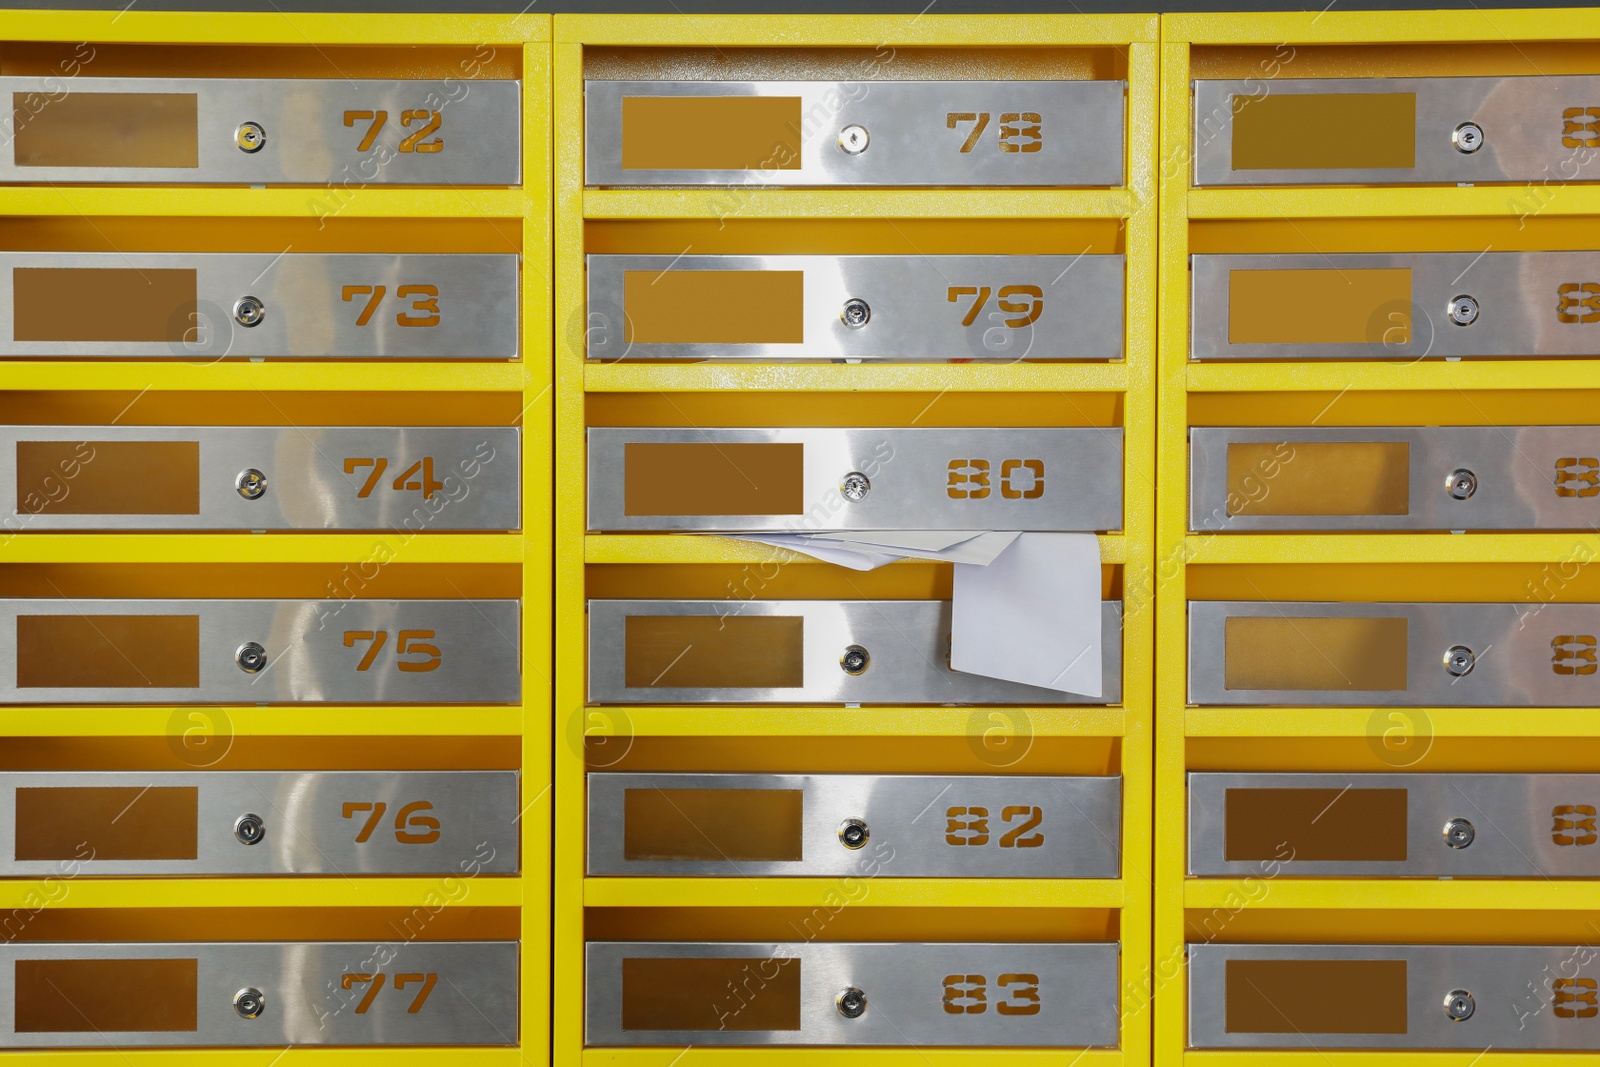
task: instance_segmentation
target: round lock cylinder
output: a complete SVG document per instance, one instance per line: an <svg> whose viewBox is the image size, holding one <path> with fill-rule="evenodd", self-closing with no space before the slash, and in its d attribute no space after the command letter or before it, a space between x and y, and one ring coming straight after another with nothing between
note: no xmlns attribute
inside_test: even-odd
<svg viewBox="0 0 1600 1067"><path fill-rule="evenodd" d="M844 847L853 850L858 850L866 844L870 837L870 830L866 822L859 818L849 818L842 822L838 831L839 838Z"/></svg>
<svg viewBox="0 0 1600 1067"><path fill-rule="evenodd" d="M870 655L867 649L859 645L852 645L847 647L840 660L840 664L845 673L854 676L864 673L870 665Z"/></svg>
<svg viewBox="0 0 1600 1067"><path fill-rule="evenodd" d="M261 842L265 836L265 826L263 818L257 814L247 813L237 818L233 827L233 834L239 842L248 846L252 846Z"/></svg>
<svg viewBox="0 0 1600 1067"><path fill-rule="evenodd" d="M1479 304L1473 296L1463 294L1453 297L1447 305L1447 316L1454 325L1466 327L1473 324L1479 316Z"/></svg>
<svg viewBox="0 0 1600 1067"><path fill-rule="evenodd" d="M252 154L260 151L266 141L265 127L255 121L246 121L239 124L235 131L236 143L241 151Z"/></svg>
<svg viewBox="0 0 1600 1067"><path fill-rule="evenodd" d="M1457 150L1464 154L1472 154L1479 150L1485 142L1485 135L1481 126L1473 122L1464 122L1456 127L1452 134L1452 143Z"/></svg>
<svg viewBox="0 0 1600 1067"><path fill-rule="evenodd" d="M1471 649L1465 646L1457 645L1448 649L1444 656L1444 665L1448 673L1454 677L1463 677L1471 673L1475 665L1475 655Z"/></svg>
<svg viewBox="0 0 1600 1067"><path fill-rule="evenodd" d="M1457 989L1450 992L1444 997L1444 1010L1447 1017L1453 1021L1465 1021L1473 1016L1475 1009L1475 1002L1471 992Z"/></svg>
<svg viewBox="0 0 1600 1067"><path fill-rule="evenodd" d="M867 1006L867 998L863 991L857 987L851 986L840 992L836 998L836 1006L840 1015L848 1019L855 1019L860 1017L865 1013Z"/></svg>
<svg viewBox="0 0 1600 1067"><path fill-rule="evenodd" d="M258 326L264 319L265 308L263 301L254 296L247 295L238 299L233 308L233 315L236 322L241 326L251 328Z"/></svg>
<svg viewBox="0 0 1600 1067"><path fill-rule="evenodd" d="M1445 488L1448 496L1456 500L1467 500L1475 494L1478 484L1475 473L1467 468L1454 470L1445 480Z"/></svg>
<svg viewBox="0 0 1600 1067"><path fill-rule="evenodd" d="M249 1019L257 1018L263 1013L265 1005L265 998L261 990L251 987L247 987L235 993L233 999L233 1005L236 1011L242 1018Z"/></svg>
<svg viewBox="0 0 1600 1067"><path fill-rule="evenodd" d="M236 476L235 483L236 490L241 497L250 500L258 499L265 494L267 487L267 479L263 472L253 467L242 471Z"/></svg>
<svg viewBox="0 0 1600 1067"><path fill-rule="evenodd" d="M1470 821L1462 818L1452 818L1443 827L1443 836L1446 844L1453 849L1463 849L1469 847L1475 839L1475 829Z"/></svg>
<svg viewBox="0 0 1600 1067"><path fill-rule="evenodd" d="M841 319L848 328L859 329L867 325L871 317L871 309L867 302L858 298L853 298L846 301L841 310Z"/></svg>
<svg viewBox="0 0 1600 1067"><path fill-rule="evenodd" d="M842 128L838 138L839 147L847 154L858 155L866 150L870 142L870 135L866 128L857 124L851 124Z"/></svg>
<svg viewBox="0 0 1600 1067"><path fill-rule="evenodd" d="M256 642L246 642L237 649L235 657L237 666L246 673L254 674L260 672L267 666L268 658L263 646Z"/></svg>
<svg viewBox="0 0 1600 1067"><path fill-rule="evenodd" d="M867 496L871 487L870 481L864 473L857 471L853 471L846 474L841 480L840 491L845 498L853 502L859 502Z"/></svg>

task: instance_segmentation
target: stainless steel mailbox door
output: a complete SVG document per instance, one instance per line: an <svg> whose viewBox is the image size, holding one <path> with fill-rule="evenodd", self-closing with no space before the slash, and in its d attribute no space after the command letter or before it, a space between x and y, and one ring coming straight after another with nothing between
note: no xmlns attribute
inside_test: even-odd
<svg viewBox="0 0 1600 1067"><path fill-rule="evenodd" d="M593 427L588 430L588 526L597 531L671 530L808 533L866 530L974 530L1109 531L1122 526L1122 428L882 428L686 429L643 427Z"/></svg>
<svg viewBox="0 0 1600 1067"><path fill-rule="evenodd" d="M782 775L591 773L588 777L588 871L589 875L813 876L844 877L863 874L869 864L882 877L1055 878L1117 878L1120 858L1121 784L1117 777Z"/></svg>
<svg viewBox="0 0 1600 1067"><path fill-rule="evenodd" d="M1103 696L1087 697L953 670L949 668L950 601L589 600L589 700L596 703L700 704L925 703L933 704L1116 705L1121 699L1121 601L1102 604ZM865 668L851 674L842 660L851 649L865 654Z"/></svg>
<svg viewBox="0 0 1600 1067"><path fill-rule="evenodd" d="M1589 530L1600 526L1600 426L1498 426L1494 427L1361 427L1194 428L1190 430L1190 530L1205 532L1403 530Z"/></svg>
<svg viewBox="0 0 1600 1067"><path fill-rule="evenodd" d="M597 186L712 185L759 186L1120 186L1124 184L1125 81L604 81L585 82L585 160L587 184Z"/></svg>
<svg viewBox="0 0 1600 1067"><path fill-rule="evenodd" d="M661 943L589 942L586 951L586 1044L591 1046L762 1045L1109 1047L1117 1044L1119 947L1116 943L986 944L985 943ZM742 998L734 992L746 981L761 994Z"/></svg>
<svg viewBox="0 0 1600 1067"><path fill-rule="evenodd" d="M1334 876L1577 878L1600 878L1596 806L1600 801L1600 776L1565 774L1379 774L1195 772L1188 775L1189 873L1196 876Z"/></svg>
<svg viewBox="0 0 1600 1067"><path fill-rule="evenodd" d="M7 531L143 529L251 530L392 530L412 533L453 530L514 530L520 527L520 430L507 427L197 427L35 426L0 428L0 500L8 513L0 522Z"/></svg>
<svg viewBox="0 0 1600 1067"><path fill-rule="evenodd" d="M518 354L518 256L478 254L116 253L0 252L0 357L171 358L199 361L250 357L467 360L515 359Z"/></svg>
<svg viewBox="0 0 1600 1067"><path fill-rule="evenodd" d="M513 874L519 869L518 774L513 771L391 771L211 772L8 772L0 786L0 877L61 875L63 863L83 875L314 875L461 874L473 866L480 873Z"/></svg>
<svg viewBox="0 0 1600 1067"><path fill-rule="evenodd" d="M0 86L14 119L8 149L0 149L0 183L288 184L325 186L311 194L312 202L333 213L351 193L365 185L518 185L521 180L521 87L518 81L118 78L5 77Z"/></svg>
<svg viewBox="0 0 1600 1067"><path fill-rule="evenodd" d="M53 599L0 599L0 665L0 704L393 703L515 703L521 698L518 600L83 600Z"/></svg>
<svg viewBox="0 0 1600 1067"><path fill-rule="evenodd" d="M1522 603L1367 603L1190 601L1189 606L1189 703L1206 705L1469 706L1587 707L1600 703L1597 639L1600 634L1600 605L1530 602Z"/></svg>
<svg viewBox="0 0 1600 1067"><path fill-rule="evenodd" d="M1596 1004L1596 950L1591 946L1241 944L1191 943L1188 947L1190 1048L1371 1049L1458 1049L1481 1055L1486 1050L1600 1050L1600 1010Z"/></svg>
<svg viewBox="0 0 1600 1067"><path fill-rule="evenodd" d="M1600 95L1600 77L1543 75L1515 77L1354 78L1246 80L1201 80L1194 82L1194 185L1287 185L1590 181L1600 130L1588 108ZM1507 190L1514 203L1521 190Z"/></svg>
<svg viewBox="0 0 1600 1067"><path fill-rule="evenodd" d="M1331 255L1197 255L1192 257L1191 357L1196 360L1410 360L1452 357L1532 358L1600 355L1600 252L1495 252L1474 253L1335 254Z"/></svg>
<svg viewBox="0 0 1600 1067"><path fill-rule="evenodd" d="M1119 254L1088 255L826 256L697 256L589 255L587 357L598 360L698 359L739 361L794 360L938 361L943 360L1119 360L1123 355L1125 258Z"/></svg>
<svg viewBox="0 0 1600 1067"><path fill-rule="evenodd" d="M398 937L395 942L239 943L0 943L0 1046L14 1048L213 1047L515 1045L518 1039L519 944L512 942L452 942ZM250 1018L234 1005L246 991L255 994L256 1014Z"/></svg>

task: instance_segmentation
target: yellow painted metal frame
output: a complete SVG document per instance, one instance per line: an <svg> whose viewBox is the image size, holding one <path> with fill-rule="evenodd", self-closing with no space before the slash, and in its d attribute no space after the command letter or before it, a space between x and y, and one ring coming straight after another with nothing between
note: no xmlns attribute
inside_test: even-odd
<svg viewBox="0 0 1600 1067"><path fill-rule="evenodd" d="M1117 909L1120 913L1124 988L1121 1048L1064 1055L1083 1065L1149 1062L1150 1015L1137 977L1148 967L1150 922L1152 565L1154 505L1157 41L1155 16L703 16L555 16L556 450L556 643L557 687L554 1061L564 1065L688 1066L701 1063L861 1063L877 1067L1065 1061L1061 1050L773 1049L583 1049L583 953L586 909L815 906L838 891L838 879L587 879L584 874L584 736L707 738L830 736L960 738L970 730L967 710L886 708L839 710L823 708L585 709L585 564L745 564L779 560L769 550L712 537L586 535L585 502L585 400L599 394L760 391L803 400L808 393L1110 393L1121 398L1126 439L1126 530L1101 539L1103 562L1124 568L1124 707L1082 711L1028 709L1036 738L1120 738L1124 791L1123 872L1116 881L883 880L858 907ZM718 189L586 190L583 178L583 67L585 47L871 47L882 44L905 50L921 47L1108 46L1125 53L1128 74L1129 184L1122 190L753 190L739 209L743 219L1019 219L1074 217L1124 220L1129 299L1126 360L1108 365L586 365L581 340L586 219L716 219L725 212Z"/></svg>
<svg viewBox="0 0 1600 1067"><path fill-rule="evenodd" d="M241 708L229 712L235 735L304 737L310 747L319 735L433 735L520 736L523 799L520 876L477 880L464 902L521 909L521 1048L421 1049L94 1050L8 1053L10 1064L95 1065L130 1062L149 1065L346 1063L395 1064L511 1064L547 1062L549 1033L551 652L551 445L549 103L550 16L190 13L7 11L0 34L5 40L138 44L251 44L311 47L393 45L488 45L520 51L523 76L523 188L506 190L368 188L341 191L341 216L488 219L519 235L523 254L522 360L505 364L280 362L194 366L179 362L10 362L0 369L0 387L14 391L275 391L496 392L520 396L524 508L520 535L425 535L412 540L393 558L408 562L521 564L524 699L521 707L423 708ZM185 879L82 879L49 896L52 908L418 907L439 891L439 878ZM0 545L0 563L349 562L365 561L382 535L114 534L76 535L20 533ZM315 188L46 187L0 188L0 216L198 216L316 218ZM94 708L68 711L37 709L0 711L0 737L161 736L171 709ZM28 907L39 882L17 881L0 885L0 910Z"/></svg>
<svg viewBox="0 0 1600 1067"><path fill-rule="evenodd" d="M1399 1062L1456 1067L1590 1062L1577 1054L1216 1051L1186 1052L1185 925L1221 915L1221 940L1461 940L1565 937L1600 900L1593 885L1428 881L1186 879L1186 769L1384 769L1368 747L1386 743L1370 708L1186 708L1186 601L1196 580L1277 573L1272 595L1295 596L1300 586L1328 591L1344 579L1360 585L1341 596L1382 598L1384 582L1430 582L1444 563L1484 578L1450 599L1523 596L1522 580L1581 551L1600 555L1600 537L1576 534L1195 535L1187 532L1188 431L1195 411L1259 412L1276 404L1312 413L1337 398L1348 425L1415 422L1417 405L1463 404L1468 423L1491 424L1499 417L1534 422L1593 421L1574 412L1600 385L1600 366L1591 361L1517 360L1446 363L1191 364L1187 361L1190 239L1205 232L1209 250L1225 250L1229 220L1248 221L1290 243L1296 233L1312 248L1353 252L1410 224L1420 232L1434 220L1455 220L1460 235L1491 225L1506 233L1531 215L1556 219L1600 214L1600 187L1256 188L1190 189L1191 87L1195 62L1225 62L1228 48L1293 46L1316 71L1285 62L1277 77L1362 75L1364 64L1387 63L1381 74L1534 73L1540 62L1563 64L1562 41L1578 49L1600 35L1600 15L1592 10L1472 10L1438 12L1167 15L1162 28L1162 132L1158 498L1155 819L1155 1062L1164 1067L1362 1067ZM1589 718L1550 710L1425 708L1380 720L1399 731L1390 742L1431 745L1429 758L1408 769L1542 770L1593 758L1593 750L1562 754L1597 733ZM1568 598L1596 600L1588 587Z"/></svg>

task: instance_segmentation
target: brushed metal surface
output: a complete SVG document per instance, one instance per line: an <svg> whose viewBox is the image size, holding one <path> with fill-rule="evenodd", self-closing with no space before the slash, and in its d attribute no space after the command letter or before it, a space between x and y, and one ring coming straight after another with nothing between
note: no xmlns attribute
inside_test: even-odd
<svg viewBox="0 0 1600 1067"><path fill-rule="evenodd" d="M1122 528L1123 431L1121 427L1033 428L789 428L758 429L625 427L591 427L588 431L588 526L595 531L690 530L694 531L811 533L862 530L965 530L1110 531ZM801 513L769 515L628 515L624 489L626 446L631 443L729 444L798 443L804 445ZM1006 459L1033 459L1044 465L1043 493L1034 498L1005 495L1001 472ZM983 498L952 469L964 468L975 458L989 462L989 493ZM850 500L841 493L841 480L852 471L869 475L870 490L862 500Z"/></svg>
<svg viewBox="0 0 1600 1067"><path fill-rule="evenodd" d="M1490 427L1196 427L1190 433L1190 530L1202 532L1411 530L1590 530L1600 527L1600 426L1494 426ZM1264 515L1241 497L1239 514L1228 514L1227 446L1234 443L1314 444L1350 442L1401 442L1408 446L1409 511L1402 515ZM1466 499L1453 498L1446 489L1446 479L1462 468L1476 475L1476 491ZM1261 473L1255 477L1267 501L1272 494L1273 478ZM1278 462L1292 469L1293 455Z"/></svg>
<svg viewBox="0 0 1600 1067"><path fill-rule="evenodd" d="M1589 76L1538 75L1502 77L1357 78L1243 80L1198 80L1193 83L1194 179L1195 186L1518 182L1563 183L1596 180L1595 149L1563 145L1563 111L1591 106L1600 98L1600 78ZM1249 98L1298 94L1338 94L1395 93L1416 94L1416 163L1411 168L1232 169L1233 114L1249 107ZM1456 150L1451 137L1457 126L1471 120L1483 128L1484 145L1470 155ZM1507 190L1515 203L1524 191ZM1586 132L1574 140L1592 139Z"/></svg>
<svg viewBox="0 0 1600 1067"><path fill-rule="evenodd" d="M412 533L453 530L514 530L520 527L520 428L509 427L275 427L31 426L0 428L0 499L11 513L0 521L8 531L47 530L391 530ZM50 502L70 500L76 471L58 473L52 487L27 486L18 498L17 443L51 441L86 443L82 466L93 465L96 442L196 442L199 449L199 514L57 514ZM253 500L241 496L235 485L241 470L259 469L267 478L267 492ZM432 460L432 477L444 487L433 490L395 488L395 483L420 484L423 472L401 477L424 458ZM384 460L384 466L373 486L362 495L376 468L372 462L344 469L349 459Z"/></svg>
<svg viewBox="0 0 1600 1067"><path fill-rule="evenodd" d="M586 183L592 186L725 185L748 186L1121 186L1124 182L1125 81L585 81L585 141ZM779 169L781 158L750 170L630 169L622 168L622 99L635 96L713 97L736 96L799 97L803 121L800 169ZM1039 113L1042 138L1039 151L1000 151L998 145L1001 114ZM870 146L854 156L839 147L839 131L854 124L870 131ZM994 116L980 142L962 152L976 122L949 122L951 113ZM708 128L703 136L715 140L719 131Z"/></svg>
<svg viewBox="0 0 1600 1067"><path fill-rule="evenodd" d="M122 788L136 791L119 820L142 821L138 799L147 788L196 788L196 858L192 859L108 859L97 856L92 837L74 863L82 875L316 875L461 874L468 860L490 874L515 874L519 868L519 774L513 771L205 771L191 772L104 771L88 772L8 772L0 783L0 877L60 875L59 860L16 860L18 789ZM234 834L235 820L248 813L262 816L267 832L258 843L245 845ZM366 805L346 815L346 804Z"/></svg>
<svg viewBox="0 0 1600 1067"><path fill-rule="evenodd" d="M1121 701L1121 601L1102 603L1103 696L1092 698L953 670L949 668L950 601L589 600L589 700L594 703L699 704L927 703L931 704L1114 705ZM743 616L795 616L802 617L804 685L797 688L723 688L629 687L626 683L625 619L630 615ZM841 669L840 658L850 645L864 646L870 654L869 668L856 676Z"/></svg>
<svg viewBox="0 0 1600 1067"><path fill-rule="evenodd" d="M1600 298L1600 290L1557 292L1564 285L1600 284L1600 252L1506 252L1457 253L1214 255L1191 256L1191 358L1197 360L1405 360L1464 357L1529 358L1600 355L1600 320L1581 322L1581 318L1597 314L1580 301ZM1315 270L1335 272L1404 268L1411 272L1411 302L1380 306L1364 343L1230 343L1230 271ZM1452 300L1465 294L1479 303L1479 314L1470 325L1456 325L1447 315ZM1325 297L1331 304L1340 301L1337 279ZM1314 304L1301 311L1308 320L1320 314ZM1563 322L1558 313L1580 320Z"/></svg>
<svg viewBox="0 0 1600 1067"><path fill-rule="evenodd" d="M514 703L521 699L519 600L103 600L54 598L0 600L0 704L57 705L75 704L430 703ZM199 685L194 688L19 687L17 683L17 618L23 615L177 615L199 617ZM247 641L263 646L268 666L257 673L245 673L235 661L236 651ZM401 631L432 632L413 639L439 649L438 667L418 669L431 659L427 652L400 652ZM376 638L355 637L346 645L344 634L388 634L365 670L358 669Z"/></svg>
<svg viewBox="0 0 1600 1067"><path fill-rule="evenodd" d="M517 255L442 254L156 253L0 252L0 358L25 357L109 358L180 358L194 363L233 358L492 360L515 359L519 352L519 268ZM196 302L171 308L169 340L111 341L16 340L14 270L20 268L134 269L191 269L196 271ZM247 328L234 321L235 303L249 295L266 305L259 324ZM345 292L352 286L386 290L364 326L359 324L373 295ZM427 320L436 313L420 308L431 298L437 306L437 326L401 325L400 318ZM117 308L94 305L84 299L84 315L117 315ZM398 289L415 285L432 286L437 295L400 295Z"/></svg>
<svg viewBox="0 0 1600 1067"><path fill-rule="evenodd" d="M588 778L588 871L589 875L842 876L857 874L865 851L845 847L838 833L845 819L865 820L871 833L866 847L881 863L880 877L1056 878L1117 878L1120 867L1121 783L1118 777L950 776L922 775L774 775L589 773ZM716 861L628 859L625 847L624 795L637 789L655 798L652 803L669 804L671 790L791 790L803 792L802 859L791 861L737 859ZM725 820L738 825L737 793ZM1036 816L1039 822L1017 833Z"/></svg>
<svg viewBox="0 0 1600 1067"><path fill-rule="evenodd" d="M1328 807L1333 808L1345 790L1398 789L1406 791L1405 859L1401 860L1321 860L1295 856L1279 861L1276 876L1311 877L1377 876L1422 877L1590 878L1600 876L1600 848L1578 843L1588 831L1558 826L1559 821L1571 824L1593 816L1558 809L1600 805L1600 775L1562 774L1395 774L1191 772L1188 776L1189 874L1197 876L1262 875L1260 861L1226 859L1226 803L1230 790L1331 789L1337 796ZM1467 847L1452 847L1445 841L1443 826L1458 817L1471 823L1476 835Z"/></svg>
<svg viewBox="0 0 1600 1067"><path fill-rule="evenodd" d="M1188 947L1189 1047L1194 1048L1267 1048L1324 1050L1346 1048L1462 1050L1482 1054L1484 1050L1600 1050L1600 1025L1581 1003L1557 1002L1556 982L1594 980L1593 946L1453 945L1238 944L1190 943ZM1406 1033L1394 1034L1306 1032L1269 1033L1227 1032L1225 972L1229 960L1392 960L1406 962ZM1444 1014L1444 997L1458 989L1471 993L1476 1005L1471 1017L1457 1022ZM1332 995L1326 1005L1330 1023L1344 1029L1360 1026Z"/></svg>
<svg viewBox="0 0 1600 1067"><path fill-rule="evenodd" d="M448 185L517 186L521 181L521 83L513 80L431 80L108 78L0 77L0 95L23 113L44 114L56 100L91 94L192 94L196 96L198 165L194 167L95 167L17 166L14 151L0 150L0 182L327 185L312 194L313 203L327 199L329 212L363 185ZM401 150L404 139L421 132L430 119L416 111L437 112L441 126L421 140L442 142L437 151ZM266 141L256 152L241 151L236 142L236 129L248 120L264 128ZM346 111L388 114L365 152L359 150L372 124L372 117L343 121Z"/></svg>
<svg viewBox="0 0 1600 1067"><path fill-rule="evenodd" d="M74 1048L115 1051L124 1047L242 1047L416 1045L516 1045L518 1038L519 945L515 942L461 942L409 940L398 934L394 942L240 943L52 943L0 942L0 1046L14 1048ZM16 960L119 960L123 959L192 959L197 961L197 1028L191 1031L139 1032L16 1032ZM247 987L264 993L265 1008L257 1018L242 1018L233 1007L234 994ZM107 995L159 997L162 991L109 989ZM360 1006L380 973L386 980L363 1012ZM417 1011L412 1012L429 974L438 976ZM344 974L364 976L343 989Z"/></svg>
<svg viewBox="0 0 1600 1067"><path fill-rule="evenodd" d="M1203 705L1381 706L1493 707L1498 706L1586 707L1600 703L1600 674L1575 673L1585 663L1571 638L1600 635L1600 604L1556 604L1532 600L1522 603L1378 603L1189 601L1189 703ZM1408 622L1406 689L1393 691L1343 690L1227 690L1225 683L1225 619L1242 616L1278 618L1405 618ZM1445 670L1444 654L1457 645L1472 650L1476 660L1469 673L1458 677ZM1558 638L1567 638L1565 653L1556 648ZM1557 672L1556 666L1573 668L1574 673Z"/></svg>
<svg viewBox="0 0 1600 1067"><path fill-rule="evenodd" d="M1114 1046L1118 1039L1118 999L1119 945L1113 943L1002 944L970 943L811 943L663 943L589 942L586 951L586 1043L591 1046L644 1045L810 1045L931 1047ZM744 1003L733 990L724 1003L706 1004L703 1027L666 1031L622 1029L622 965L624 958L694 958L718 957L753 958L763 961L757 970L787 966L800 967L799 1030L741 1030L729 1025ZM842 1016L835 1005L839 992L853 986L867 995L866 1012L853 1019ZM984 988L986 1010L971 1011L976 995L946 997L946 975L965 991ZM1003 1013L1001 1003L1018 1013Z"/></svg>
<svg viewBox="0 0 1600 1067"><path fill-rule="evenodd" d="M588 255L588 307L587 356L596 360L700 359L723 361L813 360L920 361L1117 360L1123 355L1125 257L1120 254L1076 255L802 256ZM804 274L803 343L637 342L623 290L626 272L797 271ZM852 329L840 318L845 302L855 299L867 302L872 315L865 325ZM1008 286L1033 286L1042 296L1000 292ZM1024 320L1036 305L1041 309L1032 322L1019 326L1006 325ZM989 291L967 293L951 294L957 288Z"/></svg>

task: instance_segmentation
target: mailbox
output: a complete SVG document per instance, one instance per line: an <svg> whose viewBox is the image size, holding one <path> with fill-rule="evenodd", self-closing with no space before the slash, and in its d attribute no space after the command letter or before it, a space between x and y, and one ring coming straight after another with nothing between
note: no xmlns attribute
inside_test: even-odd
<svg viewBox="0 0 1600 1067"><path fill-rule="evenodd" d="M620 81L585 81L585 180L590 186L735 185L772 186L1121 186L1124 182L1125 81Z"/></svg>
<svg viewBox="0 0 1600 1067"><path fill-rule="evenodd" d="M588 778L588 874L595 875L807 876L838 877L862 873L863 864L880 859L878 877L1056 878L1117 878L1120 865L1121 787L1116 777L781 775L592 773Z"/></svg>

